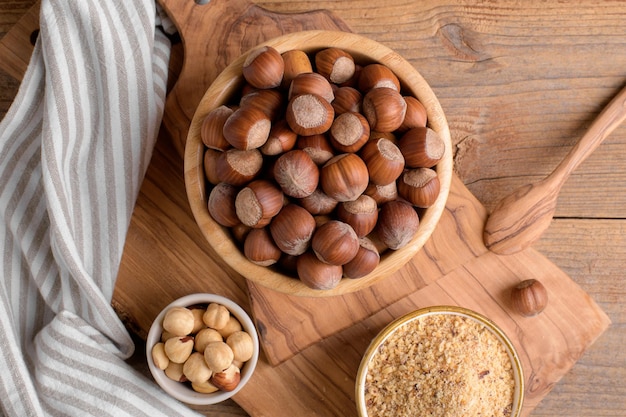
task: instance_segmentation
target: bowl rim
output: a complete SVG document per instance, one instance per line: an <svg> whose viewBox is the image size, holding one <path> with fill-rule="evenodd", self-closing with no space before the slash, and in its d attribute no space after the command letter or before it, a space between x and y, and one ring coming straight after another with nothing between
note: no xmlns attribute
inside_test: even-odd
<svg viewBox="0 0 626 417"><path fill-rule="evenodd" d="M212 248L230 267L250 281L276 291L298 296L321 297L347 294L370 286L398 270L420 250L432 234L444 211L452 180L453 166L451 137L447 120L440 103L430 86L415 67L395 51L375 40L350 32L319 30L308 30L280 36L255 46L230 63L217 77L208 88L194 112L186 142L184 156L184 175L186 191L192 212L201 232ZM434 204L424 211L417 234L409 244L400 250L385 252L384 259L372 273L358 279L343 279L336 287L326 290L317 290L308 287L299 280L267 267L257 265L249 261L235 244L225 228L216 223L208 213L206 185L203 168L204 146L200 138L200 133L203 117L213 108L226 103L239 86L243 85L242 65L249 53L265 45L273 46L281 53L293 49L301 49L310 52L333 46L341 48L352 54L358 62L382 62L392 67L405 90L419 99L427 109L428 125L441 136L445 144L444 156L436 166L440 182L440 193ZM369 51L370 55L361 52Z"/></svg>
<svg viewBox="0 0 626 417"><path fill-rule="evenodd" d="M364 396L365 380L370 362L376 353L380 345L390 337L397 329L414 320L427 316L440 314L457 315L469 318L482 325L492 332L505 347L513 368L515 385L514 389L513 408L510 417L519 417L522 411L524 398L525 384L523 369L519 355L513 343L503 330L492 320L480 313L464 307L448 305L439 305L421 308L402 315L388 324L372 339L363 356L359 365L355 382L355 400L359 417L368 417Z"/></svg>
<svg viewBox="0 0 626 417"><path fill-rule="evenodd" d="M156 383L168 394L182 402L194 405L209 405L218 403L230 398L239 392L246 384L252 376L258 362L260 350L260 345L255 325L248 313L234 301L222 295L207 293L192 293L174 300L162 309L152 323L146 339L146 356L149 369ZM162 370L156 367L152 358L151 351L153 345L160 341L162 329L162 320L167 310L173 307L187 307L198 304L205 304L213 302L219 303L225 306L241 323L244 330L250 334L253 344L253 357L245 363L241 371L241 379L234 391L218 391L210 394L196 392L183 384L168 378Z"/></svg>

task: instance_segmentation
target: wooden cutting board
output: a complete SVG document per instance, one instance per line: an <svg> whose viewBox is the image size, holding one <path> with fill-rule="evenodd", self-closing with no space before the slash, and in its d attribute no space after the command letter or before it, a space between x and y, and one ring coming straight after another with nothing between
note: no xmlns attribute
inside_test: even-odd
<svg viewBox="0 0 626 417"><path fill-rule="evenodd" d="M430 240L411 263L383 282L358 293L328 298L307 298L287 296L249 283L213 255L196 226L187 203L183 185L182 144L195 106L214 77L236 56L259 42L284 33L305 29L350 29L339 18L327 11L285 15L271 13L244 0L212 0L209 5L199 6L190 1L161 0L177 24L184 43L173 46L172 81L179 80L168 98L163 130L141 189L131 223L112 303L128 325L143 336L162 307L175 298L193 292L214 292L230 297L252 312L257 323L265 352L251 381L234 399L252 416L355 416L353 383L361 357L372 337L392 319L417 308L437 304L461 305L487 315L504 329L520 352L527 384L524 416L528 414L609 325L609 319L588 295L563 272L532 248L508 257L488 253L481 240L486 210L457 178L453 179L450 197L440 224ZM535 318L522 318L509 309L507 298L509 287L526 278L540 279L549 290L550 302L545 312ZM0 42L0 67L7 68L25 68L25 55L4 52L28 50L31 27L36 29L36 20L23 23L9 43Z"/></svg>

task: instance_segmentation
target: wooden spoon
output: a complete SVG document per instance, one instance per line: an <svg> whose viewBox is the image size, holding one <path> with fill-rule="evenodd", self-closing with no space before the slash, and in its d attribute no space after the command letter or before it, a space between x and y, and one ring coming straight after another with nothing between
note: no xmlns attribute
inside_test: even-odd
<svg viewBox="0 0 626 417"><path fill-rule="evenodd" d="M626 87L624 87L603 110L594 121L584 135L550 175L537 183L525 185L501 200L487 219L483 234L483 240L488 249L495 253L502 254L512 254L524 249L536 241L549 226L554 214L560 189L571 174L604 140L626 117Z"/></svg>

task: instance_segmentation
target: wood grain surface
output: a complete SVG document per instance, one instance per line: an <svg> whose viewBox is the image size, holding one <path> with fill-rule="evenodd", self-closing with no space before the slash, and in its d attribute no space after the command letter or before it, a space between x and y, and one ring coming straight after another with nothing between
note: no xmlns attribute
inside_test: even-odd
<svg viewBox="0 0 626 417"><path fill-rule="evenodd" d="M625 80L626 6L621 2L570 1L555 3L529 1L521 5L517 2L381 1L290 1L256 2L272 11L303 12L321 8L331 10L345 21L353 31L370 37L398 51L417 67L435 90L448 116L455 147L455 165L458 176L487 209L516 187L544 177L568 151L599 111L623 85ZM561 194L555 220L535 248L558 266L596 300L612 320L611 328L587 351L533 411L532 416L623 416L626 408L626 353L622 348L626 338L626 312L622 302L626 294L624 274L626 243L626 226L623 209L626 199L625 178L626 130L619 127L572 176ZM163 220L163 234L146 237L131 228L128 243L139 251L202 238L189 224L178 220L185 215L185 200L158 193L164 182L179 175L173 168L160 174L149 172L141 197L147 205L173 214ZM167 278L183 275L193 269L177 263L184 255L173 250L170 255L171 269L144 272L161 274L164 278L161 290L184 294L186 287L169 287ZM6 32L34 2L2 1L0 7L2 31ZM0 103L5 111L15 93L18 84L13 78L2 74ZM246 416L233 402L203 409L208 416ZM155 153L155 164L177 164L170 145L161 141ZM246 285L237 281L216 286L234 286L244 293ZM129 274L134 265L125 264L121 274ZM199 251L197 260L207 254ZM138 209L136 216L145 215Z"/></svg>

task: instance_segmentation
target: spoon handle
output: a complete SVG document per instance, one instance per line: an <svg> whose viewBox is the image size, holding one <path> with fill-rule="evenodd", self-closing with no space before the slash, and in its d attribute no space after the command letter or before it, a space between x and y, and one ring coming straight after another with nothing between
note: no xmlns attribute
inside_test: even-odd
<svg viewBox="0 0 626 417"><path fill-rule="evenodd" d="M570 175L613 131L626 117L626 87L624 87L611 101L602 111L593 122L586 132L554 170L550 175L551 180L561 184L565 182Z"/></svg>

